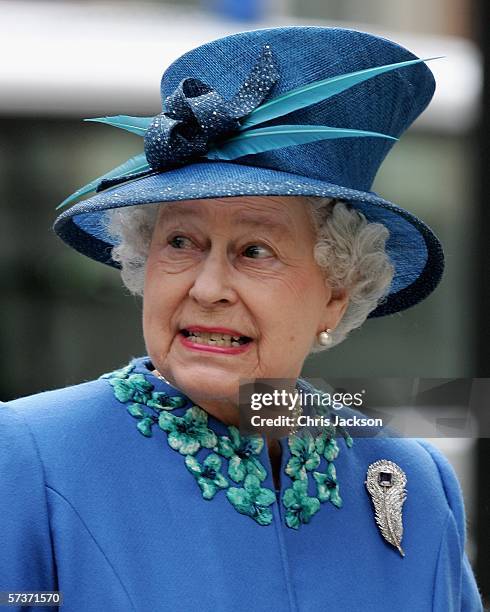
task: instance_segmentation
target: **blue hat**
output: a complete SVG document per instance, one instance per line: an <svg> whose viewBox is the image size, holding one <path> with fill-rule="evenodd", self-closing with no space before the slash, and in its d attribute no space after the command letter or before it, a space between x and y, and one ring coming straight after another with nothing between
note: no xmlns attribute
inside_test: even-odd
<svg viewBox="0 0 490 612"><path fill-rule="evenodd" d="M442 275L444 262L441 244L430 228L414 215L370 191L376 172L393 144L428 105L436 87L432 73L421 59L396 43L371 34L348 29L316 27L283 27L238 33L204 44L178 58L165 72L160 85L164 111L155 117L108 117L95 120L139 134L144 138L144 152L77 191L63 205L91 191L99 192L64 211L55 221L54 230L65 242L83 254L114 267L120 266L110 258L114 240L105 232L104 211L114 208L160 202L246 195L277 196L322 196L348 201L369 220L384 224L391 233L385 247L396 271L387 298L368 316L377 317L403 310L421 301L436 287Z"/></svg>

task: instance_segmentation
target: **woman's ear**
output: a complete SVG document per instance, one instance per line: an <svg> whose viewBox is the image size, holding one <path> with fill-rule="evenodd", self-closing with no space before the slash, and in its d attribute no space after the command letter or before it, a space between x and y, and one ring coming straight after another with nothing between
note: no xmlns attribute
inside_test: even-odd
<svg viewBox="0 0 490 612"><path fill-rule="evenodd" d="M329 301L326 305L326 319L325 317L326 324L324 329L330 328L331 329L335 329L341 320L349 303L349 294L346 288L332 288Z"/></svg>

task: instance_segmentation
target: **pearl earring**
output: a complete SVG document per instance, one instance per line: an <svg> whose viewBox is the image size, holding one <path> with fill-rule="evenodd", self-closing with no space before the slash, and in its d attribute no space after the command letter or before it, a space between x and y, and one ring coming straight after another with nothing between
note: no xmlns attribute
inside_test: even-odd
<svg viewBox="0 0 490 612"><path fill-rule="evenodd" d="M332 343L332 339L330 335L332 331L331 329L327 328L326 330L319 333L317 339L318 337L318 343L323 346L328 346Z"/></svg>

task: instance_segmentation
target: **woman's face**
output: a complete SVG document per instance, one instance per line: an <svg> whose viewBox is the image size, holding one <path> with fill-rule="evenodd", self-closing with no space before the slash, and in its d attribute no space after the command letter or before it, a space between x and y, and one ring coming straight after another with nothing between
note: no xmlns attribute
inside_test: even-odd
<svg viewBox="0 0 490 612"><path fill-rule="evenodd" d="M154 367L171 382L197 403L201 400L236 401L239 382L243 379L272 378L297 378L317 333L328 328L335 328L349 300L345 291L332 291L313 257L315 236L304 200L298 197L245 196L175 202L161 207L151 242L145 277L143 323L146 346Z"/></svg>

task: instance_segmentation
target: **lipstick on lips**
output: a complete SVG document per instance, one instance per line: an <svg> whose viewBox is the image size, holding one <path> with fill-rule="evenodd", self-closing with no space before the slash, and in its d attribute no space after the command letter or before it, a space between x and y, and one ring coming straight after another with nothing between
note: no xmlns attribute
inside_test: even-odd
<svg viewBox="0 0 490 612"><path fill-rule="evenodd" d="M253 339L236 330L222 327L210 327L193 325L180 330L179 337L182 344L187 348L194 350L225 354L237 354L242 353L248 349L253 341Z"/></svg>

